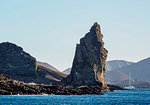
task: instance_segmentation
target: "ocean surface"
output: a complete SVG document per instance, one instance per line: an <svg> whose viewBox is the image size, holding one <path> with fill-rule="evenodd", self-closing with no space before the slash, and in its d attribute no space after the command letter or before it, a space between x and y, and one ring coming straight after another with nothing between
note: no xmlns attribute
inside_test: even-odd
<svg viewBox="0 0 150 105"><path fill-rule="evenodd" d="M150 89L139 89L135 90L120 90L113 92L105 92L104 95L1 95L0 98L0 105L150 105Z"/></svg>

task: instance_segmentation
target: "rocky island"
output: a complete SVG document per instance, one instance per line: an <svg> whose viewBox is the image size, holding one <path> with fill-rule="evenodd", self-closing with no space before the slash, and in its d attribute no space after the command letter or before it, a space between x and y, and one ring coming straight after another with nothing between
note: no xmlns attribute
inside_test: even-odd
<svg viewBox="0 0 150 105"><path fill-rule="evenodd" d="M89 32L84 36L86 37L81 38L80 43L81 44L77 44L76 51L75 55L71 72L72 73L63 80L61 81L66 85L71 85L75 87L82 86L97 87L101 88L101 90L105 91L109 91L109 89L107 85L104 80L105 67L107 55L108 51L103 47L104 45L103 39L102 41L103 36L101 33L100 25L97 23L93 23L95 24L91 27L90 32Z"/></svg>
<svg viewBox="0 0 150 105"><path fill-rule="evenodd" d="M107 55L108 51L104 48L104 44L103 39L102 41L103 35L102 36L100 26L98 23L94 23L89 32L80 40L80 44L77 44L75 55L72 67L71 74L68 76L56 70L52 70L43 66L37 64L36 58L32 57L29 53L27 53L20 47L14 44L7 42L1 43L0 46L0 94L2 95L21 94L54 94L71 95L92 94L103 94L100 92L104 91L108 91L116 89L122 89L122 88L110 85L107 86L104 79L105 68L105 64L107 57Z"/></svg>

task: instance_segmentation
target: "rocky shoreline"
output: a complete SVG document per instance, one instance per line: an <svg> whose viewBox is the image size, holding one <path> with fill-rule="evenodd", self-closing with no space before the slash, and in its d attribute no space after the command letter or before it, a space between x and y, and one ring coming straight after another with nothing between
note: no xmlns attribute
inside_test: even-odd
<svg viewBox="0 0 150 105"><path fill-rule="evenodd" d="M37 65L37 59L32 56L28 53L23 50L24 49L14 44L7 42L1 43L0 46L0 95L41 95L45 94L52 95L50 94L59 95L82 95L97 94L102 95L104 91L111 91L119 89L123 89L122 88L115 86L111 85L107 85L105 82L105 74L104 76L106 70L105 68L107 56L108 51L104 48L103 35L101 32L101 29L99 24L95 22L88 33L82 38L80 39L80 43L78 44L77 45L72 67L71 74L66 77L66 75L58 71L55 71L42 66Z"/></svg>
<svg viewBox="0 0 150 105"><path fill-rule="evenodd" d="M97 88L90 88L85 86L81 87L75 88L69 86L63 87L64 86L51 85L53 86L49 85L39 84L30 83L26 83L15 80L13 80L9 77L5 76L1 74L0 75L0 95L19 95L17 94L22 95L42 95L46 94L51 95L80 95L93 94L97 94L102 95L101 90Z"/></svg>
<svg viewBox="0 0 150 105"><path fill-rule="evenodd" d="M103 95L103 94L100 87L91 88L87 86L82 86L75 88L74 88L70 86L53 85L36 84L34 83L26 83L11 79L10 77L5 76L2 74L0 74L0 95L87 95L92 94ZM107 85L110 86L110 91L117 90L122 90L122 88L114 86Z"/></svg>

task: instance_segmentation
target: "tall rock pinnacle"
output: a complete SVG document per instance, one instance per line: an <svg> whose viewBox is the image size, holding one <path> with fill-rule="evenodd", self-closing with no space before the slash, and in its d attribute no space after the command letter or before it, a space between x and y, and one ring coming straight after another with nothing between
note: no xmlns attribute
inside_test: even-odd
<svg viewBox="0 0 150 105"><path fill-rule="evenodd" d="M63 80L62 81L65 85L78 86L86 85L89 86L98 86L102 88L103 89L107 89L107 86L104 80L105 67L105 63L107 56L108 51L103 47L104 43L102 39L103 38L103 34L102 36L100 26L98 23L93 23L95 24L91 27L90 32L87 33L84 37L80 39L80 44L77 44L76 49L75 55L71 71L71 74L68 76Z"/></svg>

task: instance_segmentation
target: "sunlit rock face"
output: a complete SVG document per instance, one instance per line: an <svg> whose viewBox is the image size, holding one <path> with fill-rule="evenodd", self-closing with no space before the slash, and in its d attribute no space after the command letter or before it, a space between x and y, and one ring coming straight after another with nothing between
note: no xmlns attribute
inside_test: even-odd
<svg viewBox="0 0 150 105"><path fill-rule="evenodd" d="M93 86L98 86L102 88L102 89L106 89L108 88L104 80L105 67L107 55L108 51L103 47L104 45L103 39L102 41L103 36L101 33L100 25L97 23L93 23L95 24L91 27L90 32L87 33L84 37L80 39L80 44L77 44L76 49L75 55L71 71L71 74L66 78L63 80L62 81L65 85L80 86L85 85L95 87Z"/></svg>

